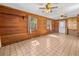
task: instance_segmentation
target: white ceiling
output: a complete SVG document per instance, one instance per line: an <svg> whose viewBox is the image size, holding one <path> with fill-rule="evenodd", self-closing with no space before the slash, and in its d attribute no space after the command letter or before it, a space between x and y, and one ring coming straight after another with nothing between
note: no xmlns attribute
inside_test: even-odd
<svg viewBox="0 0 79 59"><path fill-rule="evenodd" d="M58 6L58 8L56 9L51 10L54 11L52 13L48 13L42 12L44 11L38 8L40 7L44 7L46 3L2 3L2 5L4 5L14 8L18 9L29 12L33 13L47 17L55 19L59 19L60 17L60 15L64 15L68 17L73 17L77 15L78 13L79 15L79 3L53 3L53 6Z"/></svg>

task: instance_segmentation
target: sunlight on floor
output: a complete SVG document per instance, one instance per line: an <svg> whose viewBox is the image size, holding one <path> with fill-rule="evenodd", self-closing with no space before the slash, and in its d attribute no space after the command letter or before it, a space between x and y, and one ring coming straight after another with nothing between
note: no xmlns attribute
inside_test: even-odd
<svg viewBox="0 0 79 59"><path fill-rule="evenodd" d="M32 40L34 41L31 41L32 46L36 46L40 44L37 40Z"/></svg>
<svg viewBox="0 0 79 59"><path fill-rule="evenodd" d="M56 35L51 34L47 36L58 38L58 36Z"/></svg>

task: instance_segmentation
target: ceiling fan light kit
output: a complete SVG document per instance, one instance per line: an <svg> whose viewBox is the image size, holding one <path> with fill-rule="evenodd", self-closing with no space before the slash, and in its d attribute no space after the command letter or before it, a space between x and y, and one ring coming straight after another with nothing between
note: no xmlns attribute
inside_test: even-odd
<svg viewBox="0 0 79 59"><path fill-rule="evenodd" d="M49 9L45 9L46 14L47 13L49 13L53 10Z"/></svg>
<svg viewBox="0 0 79 59"><path fill-rule="evenodd" d="M58 7L54 7L51 3L47 3L45 6L45 7L39 9L45 9L43 10L47 13L51 13L53 11L51 10Z"/></svg>

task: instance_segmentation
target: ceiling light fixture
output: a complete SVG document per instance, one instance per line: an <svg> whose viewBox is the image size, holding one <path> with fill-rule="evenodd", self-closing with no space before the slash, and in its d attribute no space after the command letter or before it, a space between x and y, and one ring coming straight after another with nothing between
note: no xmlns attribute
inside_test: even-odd
<svg viewBox="0 0 79 59"><path fill-rule="evenodd" d="M39 9L44 9L45 12L48 13L52 12L52 9L57 8L57 6L54 7L51 3L48 3L44 6L46 7L42 7Z"/></svg>
<svg viewBox="0 0 79 59"><path fill-rule="evenodd" d="M68 17L63 15L62 15L61 14L60 19L64 19Z"/></svg>

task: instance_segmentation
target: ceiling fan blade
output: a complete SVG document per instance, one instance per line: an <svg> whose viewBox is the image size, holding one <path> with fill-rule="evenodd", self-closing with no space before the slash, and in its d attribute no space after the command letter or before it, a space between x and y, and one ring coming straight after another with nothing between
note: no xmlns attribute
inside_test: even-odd
<svg viewBox="0 0 79 59"><path fill-rule="evenodd" d="M45 3L36 3L36 5L41 6L45 5L43 4Z"/></svg>
<svg viewBox="0 0 79 59"><path fill-rule="evenodd" d="M38 9L45 9L47 8L41 7Z"/></svg>
<svg viewBox="0 0 79 59"><path fill-rule="evenodd" d="M52 9L55 8L59 8L56 6L54 7L52 7Z"/></svg>

